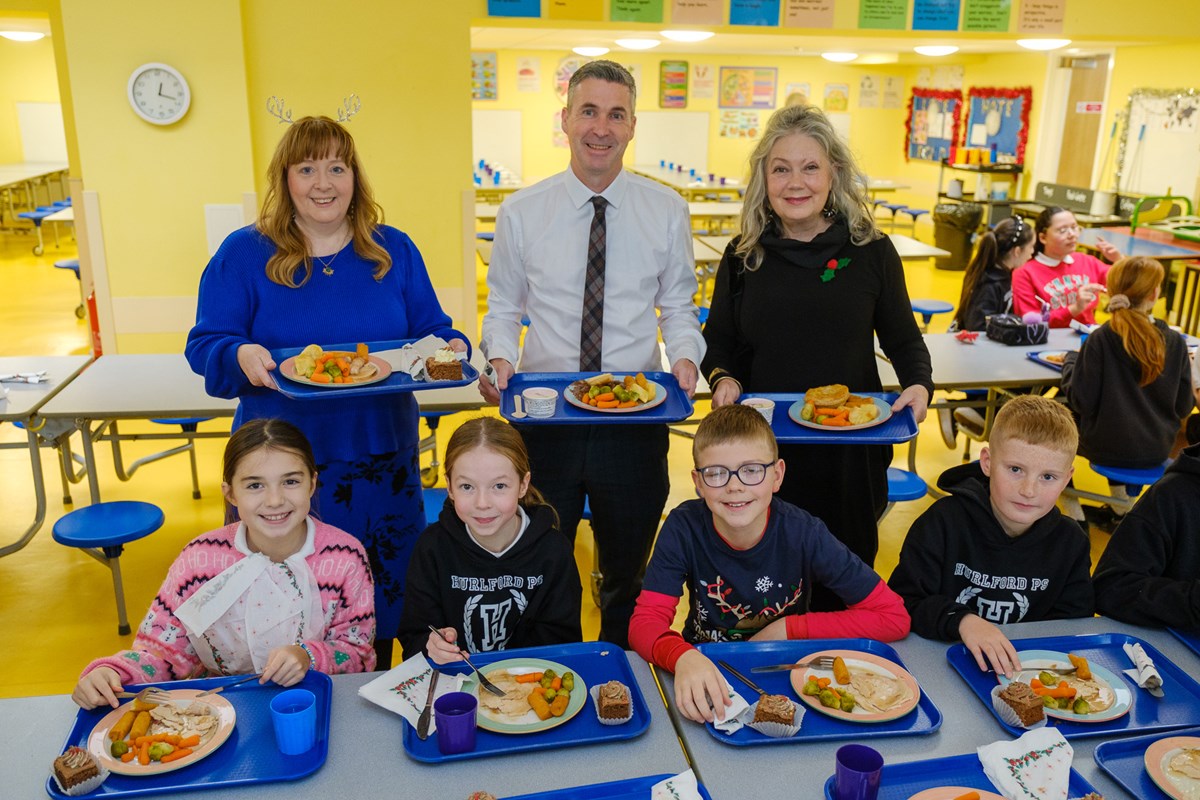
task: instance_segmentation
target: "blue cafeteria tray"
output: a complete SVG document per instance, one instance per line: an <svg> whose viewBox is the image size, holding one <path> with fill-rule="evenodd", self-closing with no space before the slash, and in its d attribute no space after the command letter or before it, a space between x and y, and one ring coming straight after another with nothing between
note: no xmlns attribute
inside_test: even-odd
<svg viewBox="0 0 1200 800"><path fill-rule="evenodd" d="M229 738L214 752L193 764L174 771L152 776L130 776L111 774L100 788L86 797L129 797L286 781L306 777L321 768L327 758L332 692L332 683L328 675L310 670L296 688L310 689L317 697L317 743L311 751L297 756L285 756L277 750L269 706L271 698L285 689L273 683L262 686L255 682L243 684L220 695L234 706L236 713L235 728ZM88 736L98 721L113 709L106 706L91 710L80 709L62 750L74 745L85 747ZM174 682L155 685L170 689L197 688L206 689L237 680L236 676ZM50 775L46 785L47 794L55 798L67 798ZM141 686L131 686L126 688L136 692Z"/></svg>
<svg viewBox="0 0 1200 800"><path fill-rule="evenodd" d="M417 381L404 372L396 370L387 378L380 382L346 388L332 388L298 383L282 376L279 367L285 359L299 354L303 347L273 349L270 352L278 367L271 373L281 394L294 400L331 399L338 397L352 397L451 388L470 384L479 379L478 370L467 361L462 361L463 379L458 381ZM394 341L368 342L369 351L374 352L399 348L415 340L407 339ZM339 350L354 351L358 343L321 344L322 350Z"/></svg>
<svg viewBox="0 0 1200 800"><path fill-rule="evenodd" d="M417 737L413 725L403 724L403 747L410 757L423 762L438 763L581 745L636 738L646 731L650 723L650 712L624 651L617 646L604 642L584 642L561 645L513 649L472 655L472 662L481 669L493 662L522 657L532 657L556 661L570 668L587 688L616 679L630 688L633 717L628 723L617 725L600 725L590 698L575 717L556 727L535 733L507 734L477 729L475 750L446 756L438 750L436 733L423 741ZM469 667L460 662L440 670L445 673L469 673Z"/></svg>
<svg viewBox="0 0 1200 800"><path fill-rule="evenodd" d="M1015 650L1047 650L1076 653L1120 676L1133 692L1133 706L1125 716L1107 722L1087 723L1049 718L1048 724L1057 727L1067 739L1163 731L1195 725L1200 718L1200 684L1149 643L1132 636L1113 633L1012 640ZM990 692L996 681L994 673L980 671L974 659L961 643L947 649L947 659L1002 727L1016 737L1025 730L1003 722L992 707ZM1139 643L1153 661L1163 681L1164 698L1155 698L1122 673L1133 666L1121 647L1127 643Z"/></svg>
<svg viewBox="0 0 1200 800"><path fill-rule="evenodd" d="M803 403L804 395L791 393L747 393L740 396L739 401L754 397L766 398L776 402L771 426L778 442L792 444L897 444L909 441L917 435L918 429L911 407L906 407L879 425L852 431L847 431L834 427L818 430L799 425L790 418L789 410L795 402ZM880 398L890 405L899 395L895 393L857 392L861 396Z"/></svg>
<svg viewBox="0 0 1200 800"><path fill-rule="evenodd" d="M597 410L586 410L570 405L563 396L563 392L571 383L597 373L542 372L538 373L516 373L509 380L507 388L501 392L499 408L502 417L513 423L542 425L567 424L639 424L679 422L690 417L693 411L693 402L680 387L674 375L668 372L644 372L646 378L659 384L667 390L667 400L648 410L622 413L607 413ZM514 406L513 397L525 389L537 386L554 390L558 396L554 413L551 417L537 418L530 416L517 420L512 417Z"/></svg>
<svg viewBox="0 0 1200 800"><path fill-rule="evenodd" d="M1195 633L1172 628L1168 628L1169 632L1182 642L1186 646L1200 657L1200 636Z"/></svg>
<svg viewBox="0 0 1200 800"><path fill-rule="evenodd" d="M635 800L643 800L648 797L651 788L656 784L673 776L668 773L657 775L582 786L505 798L500 800ZM707 800L712 800L704 784L698 783L697 787L700 795Z"/></svg>
<svg viewBox="0 0 1200 800"><path fill-rule="evenodd" d="M731 734L720 732L710 723L705 724L706 731L720 742L735 746L758 746L820 741L859 740L879 737L932 734L942 725L942 715L923 688L916 708L898 719L875 723L853 723L830 717L797 701L805 711L800 731L791 738L771 738L746 726ZM864 651L888 659L903 667L904 663L895 650L887 644L869 639L832 639L828 640L795 640L760 642L753 641L706 643L698 645L698 649L715 663L720 658L751 679L766 692L797 698L790 682L790 672L751 673L751 668L758 666L796 662L808 654L831 649ZM754 692L736 677L721 671L736 691L751 704L755 699Z"/></svg>
<svg viewBox="0 0 1200 800"><path fill-rule="evenodd" d="M1035 362L1060 372L1063 370L1063 364L1045 359L1043 356L1044 353L1059 353L1065 351L1061 350L1046 349L1048 350L1028 351L1026 354L1027 358Z"/></svg>
<svg viewBox="0 0 1200 800"><path fill-rule="evenodd" d="M973 754L955 756L894 764L885 764L882 770L878 800L906 800L916 793L929 789L947 786L961 786L998 793L984 772L977 755ZM1068 786L1070 798L1081 797L1096 790L1072 767ZM831 775L825 783L825 797L829 800L834 800L834 787L835 777Z"/></svg>
<svg viewBox="0 0 1200 800"><path fill-rule="evenodd" d="M1145 769L1144 758L1146 749L1157 740L1177 736L1200 736L1200 727L1104 742L1098 745L1094 752L1094 759L1104 772L1133 796L1145 800L1170 800L1169 796L1158 788Z"/></svg>

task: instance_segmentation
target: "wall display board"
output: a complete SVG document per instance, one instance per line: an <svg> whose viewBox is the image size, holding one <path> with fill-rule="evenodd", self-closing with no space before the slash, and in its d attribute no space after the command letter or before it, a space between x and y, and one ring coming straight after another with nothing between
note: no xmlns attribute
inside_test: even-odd
<svg viewBox="0 0 1200 800"><path fill-rule="evenodd" d="M688 74L688 61L661 61L659 79L659 107L664 108L686 108L687 104Z"/></svg>
<svg viewBox="0 0 1200 800"><path fill-rule="evenodd" d="M994 148L998 162L1023 164L1029 129L1029 116L1032 103L1032 87L1004 88L972 87L967 94L968 120L963 132L963 143L966 147L985 148Z"/></svg>
<svg viewBox="0 0 1200 800"><path fill-rule="evenodd" d="M777 78L777 68L749 67L721 67L718 82L719 108L757 108L774 109Z"/></svg>
<svg viewBox="0 0 1200 800"><path fill-rule="evenodd" d="M959 141L963 97L961 91L914 88L910 96L904 148L906 160L916 159L939 162L950 157L950 150Z"/></svg>
<svg viewBox="0 0 1200 800"><path fill-rule="evenodd" d="M630 163L653 165L663 161L686 165L690 168L707 169L710 116L708 112L666 111L642 111L637 114L636 132L632 144L635 159Z"/></svg>
<svg viewBox="0 0 1200 800"><path fill-rule="evenodd" d="M1143 88L1132 90L1123 116L1124 130L1119 140L1116 173L1116 188L1120 191L1155 195L1180 194L1195 198L1200 187L1200 93L1195 89L1166 90Z"/></svg>
<svg viewBox="0 0 1200 800"><path fill-rule="evenodd" d="M61 104L57 103L25 102L17 102L16 107L22 147L23 160L33 162L67 162L68 158Z"/></svg>

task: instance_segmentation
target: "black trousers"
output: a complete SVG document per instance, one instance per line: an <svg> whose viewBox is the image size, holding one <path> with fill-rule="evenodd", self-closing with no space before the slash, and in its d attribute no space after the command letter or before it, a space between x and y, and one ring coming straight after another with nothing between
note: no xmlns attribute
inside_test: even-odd
<svg viewBox="0 0 1200 800"><path fill-rule="evenodd" d="M531 456L532 483L558 511L561 529L573 542L586 497L589 503L602 580L600 588L601 614L600 639L628 650L628 627L669 490L667 461L668 431L666 424L599 424L595 425L518 425Z"/></svg>

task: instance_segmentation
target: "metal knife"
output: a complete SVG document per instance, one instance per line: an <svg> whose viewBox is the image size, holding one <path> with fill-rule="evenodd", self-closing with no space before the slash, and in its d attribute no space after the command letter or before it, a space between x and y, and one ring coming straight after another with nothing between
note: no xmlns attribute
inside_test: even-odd
<svg viewBox="0 0 1200 800"><path fill-rule="evenodd" d="M718 665L736 677L750 688L756 692L761 696L766 696L766 692L726 662L718 659Z"/></svg>
<svg viewBox="0 0 1200 800"><path fill-rule="evenodd" d="M437 684L440 674L437 670L431 668L431 675L429 688L426 703L419 718L417 726L417 735L419 739L424 740L428 737L430 724L432 707Z"/></svg>
<svg viewBox="0 0 1200 800"><path fill-rule="evenodd" d="M810 665L805 662L796 663L782 664L763 666L759 666L751 668L751 673L766 673L780 671L790 671L803 668Z"/></svg>

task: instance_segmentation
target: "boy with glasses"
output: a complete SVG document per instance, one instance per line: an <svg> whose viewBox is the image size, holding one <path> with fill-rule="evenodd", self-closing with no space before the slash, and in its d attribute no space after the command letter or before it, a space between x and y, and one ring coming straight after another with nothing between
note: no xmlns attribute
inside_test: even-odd
<svg viewBox="0 0 1200 800"><path fill-rule="evenodd" d="M698 427L693 445L693 480L700 499L686 501L670 513L659 534L630 626L630 645L648 661L675 673L675 705L687 718L701 722L723 719L728 699L724 680L715 665L692 645L709 641L863 637L889 642L907 635L910 621L902 601L875 572L834 537L819 519L773 496L781 484L785 467L769 424L761 414L749 406L734 404L714 409ZM814 582L830 588L848 605L847 611L807 613ZM682 635L670 629L684 585L688 588L690 610Z"/></svg>

